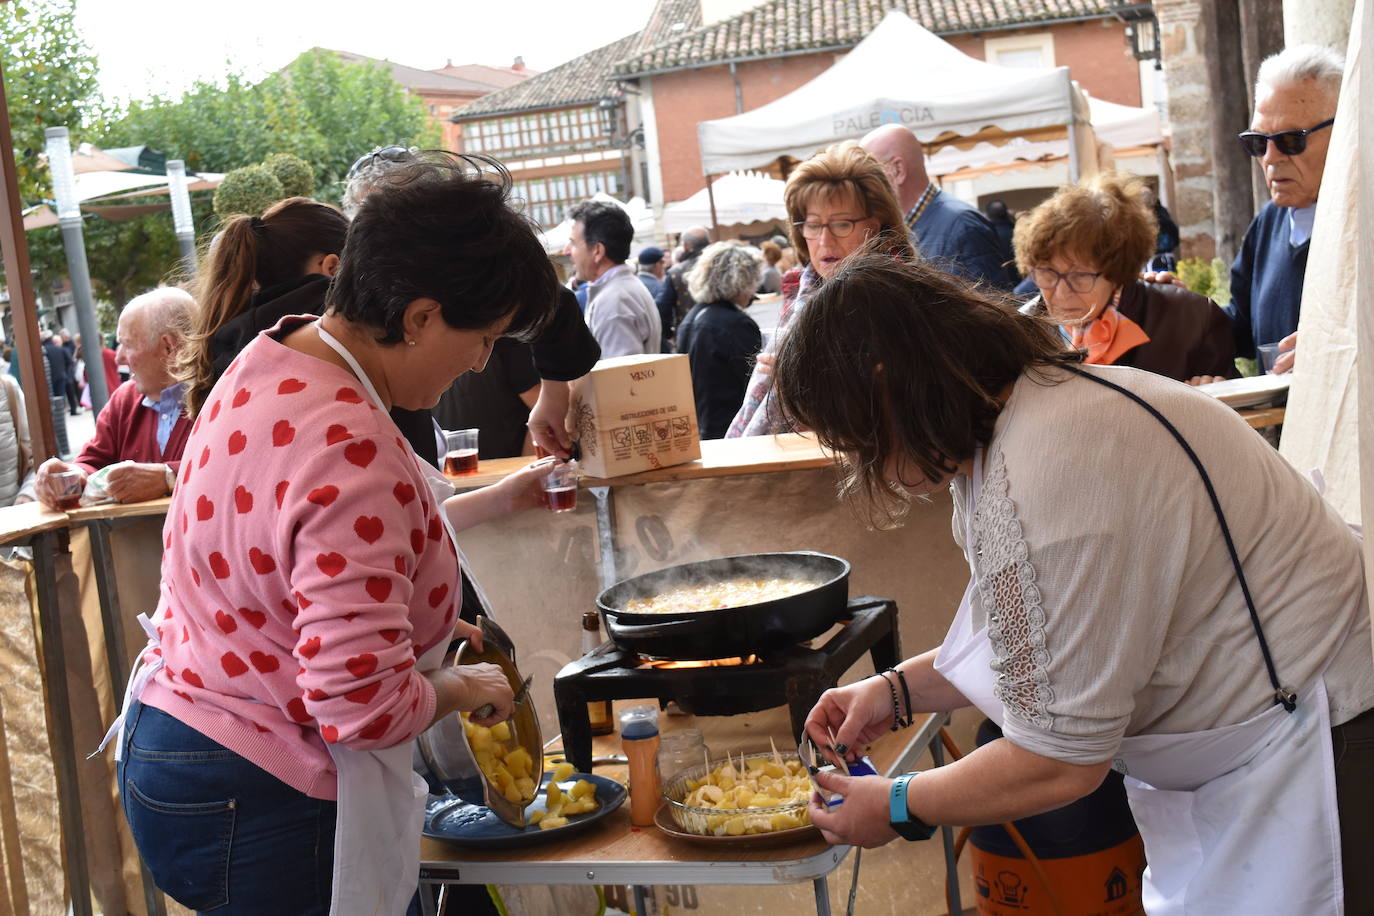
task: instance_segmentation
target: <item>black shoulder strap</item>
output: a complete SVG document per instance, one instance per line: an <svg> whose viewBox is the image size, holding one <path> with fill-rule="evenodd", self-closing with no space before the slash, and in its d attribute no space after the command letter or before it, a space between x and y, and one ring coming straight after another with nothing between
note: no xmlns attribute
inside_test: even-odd
<svg viewBox="0 0 1374 916"><path fill-rule="evenodd" d="M1067 369L1085 378L1118 392L1138 404L1163 425L1178 443L1198 471L1215 513L1247 606L1252 626L1256 635L1270 682L1274 690L1274 702L1280 704L1289 712L1294 712L1297 702L1297 695L1292 689L1281 685L1263 629L1227 522L1213 484L1201 461L1179 430L1152 405L1133 392L1119 385L1085 371L1079 367L1070 365Z"/></svg>

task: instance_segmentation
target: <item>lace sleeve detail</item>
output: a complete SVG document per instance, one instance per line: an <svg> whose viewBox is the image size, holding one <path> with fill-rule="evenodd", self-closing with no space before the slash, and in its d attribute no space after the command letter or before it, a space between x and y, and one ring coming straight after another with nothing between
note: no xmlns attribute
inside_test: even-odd
<svg viewBox="0 0 1374 916"><path fill-rule="evenodd" d="M988 634L994 656L991 664L995 677L995 694L1010 714L1038 728L1051 731L1053 721L1047 710L1054 697L1047 672L1050 662L1045 636L1045 613L1014 502L1009 498L1006 467L1000 450L991 456L974 517L979 594L987 620Z"/></svg>

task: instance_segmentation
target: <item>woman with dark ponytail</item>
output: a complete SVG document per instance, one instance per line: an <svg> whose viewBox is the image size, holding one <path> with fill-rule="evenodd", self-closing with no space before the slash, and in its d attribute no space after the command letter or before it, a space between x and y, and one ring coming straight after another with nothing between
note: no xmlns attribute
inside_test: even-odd
<svg viewBox="0 0 1374 916"><path fill-rule="evenodd" d="M349 225L347 218L335 207L303 197L293 197L275 204L261 216L235 215L226 220L202 261L194 297L200 306L188 347L183 351L180 376L187 384L186 401L188 414L196 415L213 386L239 352L261 331L271 328L287 315L322 314L328 283L337 269Z"/></svg>

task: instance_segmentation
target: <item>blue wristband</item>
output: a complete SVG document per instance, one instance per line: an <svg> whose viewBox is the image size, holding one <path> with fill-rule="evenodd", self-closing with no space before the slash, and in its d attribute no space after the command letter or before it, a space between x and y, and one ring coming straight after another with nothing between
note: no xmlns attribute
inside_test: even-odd
<svg viewBox="0 0 1374 916"><path fill-rule="evenodd" d="M899 823L911 820L906 801L909 782L916 776L914 772L897 777L894 781L890 791L889 803L890 809L890 823Z"/></svg>

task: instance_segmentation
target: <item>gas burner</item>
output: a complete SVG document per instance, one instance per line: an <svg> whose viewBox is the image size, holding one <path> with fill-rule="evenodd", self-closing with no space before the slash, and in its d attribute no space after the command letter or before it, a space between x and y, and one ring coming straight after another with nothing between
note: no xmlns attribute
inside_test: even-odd
<svg viewBox="0 0 1374 916"><path fill-rule="evenodd" d="M884 598L862 597L851 599L837 620L841 629L822 645L802 644L771 651L767 657L753 656L702 661L669 661L649 659L608 642L563 668L554 681L554 692L566 756L580 772L590 772L592 752L587 703L604 700L657 698L662 706L675 700L683 710L696 715L732 715L788 705L794 736L800 736L805 719L818 698L867 652L879 672L897 664L901 656L896 603Z"/></svg>

